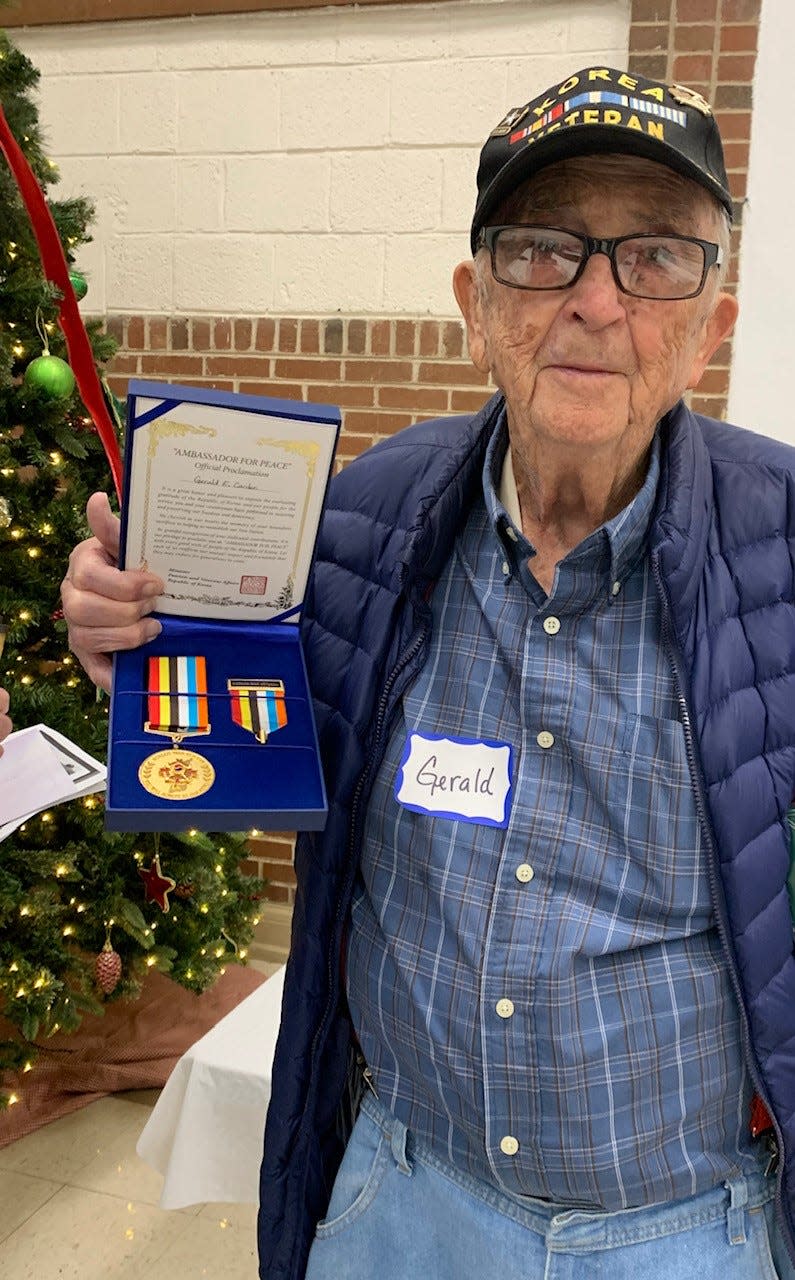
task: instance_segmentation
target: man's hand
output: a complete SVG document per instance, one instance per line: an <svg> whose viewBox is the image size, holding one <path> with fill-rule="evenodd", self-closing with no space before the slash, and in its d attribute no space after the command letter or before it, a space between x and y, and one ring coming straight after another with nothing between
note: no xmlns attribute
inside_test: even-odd
<svg viewBox="0 0 795 1280"><path fill-rule="evenodd" d="M0 688L0 743L11 733L13 727L12 722L8 714L10 698L6 690ZM3 754L3 748L0 744L0 756Z"/></svg>
<svg viewBox="0 0 795 1280"><path fill-rule="evenodd" d="M109 692L112 668L110 655L113 651L134 648L154 638L161 630L160 623L146 616L156 607L157 598L165 589L161 579L143 570L118 570L117 565L119 546L119 521L111 512L107 495L95 492L87 503L87 518L94 537L79 544L72 552L67 573L61 587L64 614L68 624L70 646L91 679L102 688Z"/></svg>

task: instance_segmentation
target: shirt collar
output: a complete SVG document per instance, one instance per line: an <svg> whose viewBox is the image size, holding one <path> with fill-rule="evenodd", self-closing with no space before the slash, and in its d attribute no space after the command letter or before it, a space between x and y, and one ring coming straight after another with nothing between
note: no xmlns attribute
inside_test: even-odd
<svg viewBox="0 0 795 1280"><path fill-rule="evenodd" d="M615 596L644 553L660 474L660 437L657 429L652 441L648 469L643 485L629 504L585 539L564 558L566 562L576 560L582 568L588 562L595 572L606 575L608 594ZM520 508L510 449L506 413L503 407L489 442L483 467L483 492L489 519L508 556L509 563L515 569L519 561L535 556L535 549L522 532Z"/></svg>

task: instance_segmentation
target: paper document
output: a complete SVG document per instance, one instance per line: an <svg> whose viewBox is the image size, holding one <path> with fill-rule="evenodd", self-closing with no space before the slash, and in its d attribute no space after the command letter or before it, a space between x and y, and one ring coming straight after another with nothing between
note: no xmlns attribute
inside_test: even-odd
<svg viewBox="0 0 795 1280"><path fill-rule="evenodd" d="M13 833L25 820L58 803L104 790L106 779L106 767L57 731L41 724L12 733L4 742L4 751L0 761L0 842Z"/></svg>
<svg viewBox="0 0 795 1280"><path fill-rule="evenodd" d="M172 615L232 620L268 620L289 611L302 602L337 434L328 421L295 420L209 404L179 404L147 421L159 404L144 397L136 400L136 414L143 417L143 425L134 422L125 551L126 568L143 566L162 577L167 587L157 607Z"/></svg>

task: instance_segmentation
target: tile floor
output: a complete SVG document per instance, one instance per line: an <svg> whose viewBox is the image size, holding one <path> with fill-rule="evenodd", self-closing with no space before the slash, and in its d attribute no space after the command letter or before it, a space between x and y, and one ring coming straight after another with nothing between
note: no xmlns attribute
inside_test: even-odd
<svg viewBox="0 0 795 1280"><path fill-rule="evenodd" d="M165 1211L158 1207L162 1178L136 1154L136 1143L157 1098L156 1090L107 1096L0 1149L0 1276L5 1280L145 1280L257 1280L255 1205L212 1204ZM278 966L260 966L269 973Z"/></svg>
<svg viewBox="0 0 795 1280"><path fill-rule="evenodd" d="M206 1205L168 1212L157 1208L162 1178L136 1155L135 1145L157 1095L147 1092L137 1099L131 1094L109 1096L58 1120L0 1150L0 1275L6 1280L147 1280L195 1280L200 1277L228 1280L257 1280L254 1205Z"/></svg>

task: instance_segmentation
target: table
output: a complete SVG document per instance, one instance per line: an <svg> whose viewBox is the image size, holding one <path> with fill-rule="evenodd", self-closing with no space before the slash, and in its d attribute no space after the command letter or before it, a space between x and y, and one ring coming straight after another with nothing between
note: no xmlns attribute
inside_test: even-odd
<svg viewBox="0 0 795 1280"><path fill-rule="evenodd" d="M280 1019L284 974L282 967L228 1014L182 1056L168 1080L137 1143L138 1154L165 1177L159 1207L173 1210L197 1203L218 1202L257 1203L264 1123L270 1092L272 1063Z"/></svg>

